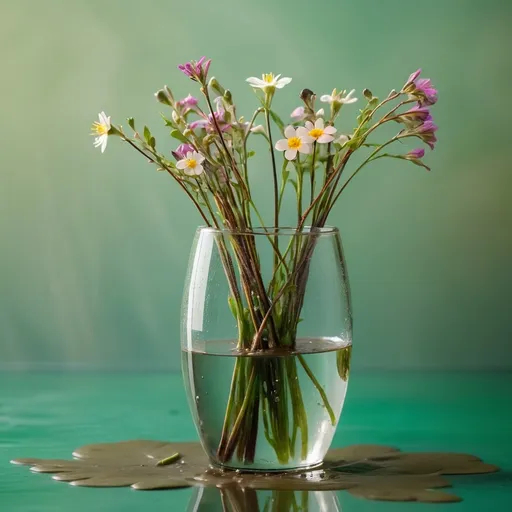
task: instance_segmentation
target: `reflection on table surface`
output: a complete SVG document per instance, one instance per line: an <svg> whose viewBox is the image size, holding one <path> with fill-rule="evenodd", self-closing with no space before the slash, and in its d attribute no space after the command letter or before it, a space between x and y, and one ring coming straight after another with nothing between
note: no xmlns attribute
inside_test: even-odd
<svg viewBox="0 0 512 512"><path fill-rule="evenodd" d="M340 512L341 508L335 492L329 491L263 491L250 489L230 488L219 489L211 488L195 488L188 507L187 512L307 512Z"/></svg>
<svg viewBox="0 0 512 512"><path fill-rule="evenodd" d="M9 465L9 460L18 457L69 458L73 449L85 444L133 439L166 439L181 441L197 439L188 410L180 374L74 373L0 373L0 510L10 512L50 512L71 509L76 512L188 511L199 489L146 492L125 489L97 489L77 488L50 480L50 476L32 475L26 468ZM355 372L351 377L345 410L333 446L369 443L397 446L406 451L452 451L474 454L504 469L496 475L449 477L457 494L465 500L459 504L430 504L379 502L362 499L343 491L334 493L338 508L344 512L424 512L482 511L492 502L494 510L507 510L512 500L512 409L510 405L511 374L488 373ZM268 512L277 500L271 493L258 493L258 506L263 510L269 496ZM330 510L319 508L317 494L309 495L309 510ZM295 498L299 507L301 495L297 493ZM214 494L213 503L221 494Z"/></svg>

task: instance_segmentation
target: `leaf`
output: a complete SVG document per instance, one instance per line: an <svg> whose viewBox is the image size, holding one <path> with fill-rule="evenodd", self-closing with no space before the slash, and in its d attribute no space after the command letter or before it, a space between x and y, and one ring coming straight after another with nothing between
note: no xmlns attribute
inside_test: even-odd
<svg viewBox="0 0 512 512"><path fill-rule="evenodd" d="M145 141L149 144L149 142L151 138L151 133L148 127L146 126L144 126L144 130L143 132Z"/></svg>
<svg viewBox="0 0 512 512"><path fill-rule="evenodd" d="M156 143L155 137L151 136L148 142L148 144L149 144L151 148L155 149Z"/></svg>
<svg viewBox="0 0 512 512"><path fill-rule="evenodd" d="M189 142L187 139L179 130L175 129L170 132L171 137L172 137L184 143L188 143Z"/></svg>
<svg viewBox="0 0 512 512"><path fill-rule="evenodd" d="M129 126L135 131L135 121L133 117L129 117L127 120Z"/></svg>
<svg viewBox="0 0 512 512"><path fill-rule="evenodd" d="M166 117L163 113L160 113L161 116L164 121L165 125L166 126L174 128L175 127L175 123L170 119Z"/></svg>
<svg viewBox="0 0 512 512"><path fill-rule="evenodd" d="M270 110L270 115L272 118L274 122L279 128L282 132L284 129L284 123L281 119L274 111Z"/></svg>

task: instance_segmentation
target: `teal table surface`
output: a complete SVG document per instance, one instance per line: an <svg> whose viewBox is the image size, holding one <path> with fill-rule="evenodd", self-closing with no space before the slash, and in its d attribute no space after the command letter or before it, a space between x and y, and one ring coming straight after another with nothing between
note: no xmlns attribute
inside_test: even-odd
<svg viewBox="0 0 512 512"><path fill-rule="evenodd" d="M80 488L53 481L49 476L31 474L27 468L9 465L9 460L16 457L46 457L69 458L73 449L84 444L140 438L183 441L197 438L188 410L180 374L66 372L58 373L7 373L0 373L0 511L133 511L137 510L186 511L192 493L191 489L140 493L127 488L102 489ZM455 486L455 492L465 500L455 504L427 504L366 501L339 491L340 509L344 512L449 510L454 511L482 511L491 506L493 510L512 511L512 373L369 372L356 370L352 372L346 404L333 446L364 443L392 445L407 451L447 451L471 453L501 467L502 472L490 475L449 477Z"/></svg>

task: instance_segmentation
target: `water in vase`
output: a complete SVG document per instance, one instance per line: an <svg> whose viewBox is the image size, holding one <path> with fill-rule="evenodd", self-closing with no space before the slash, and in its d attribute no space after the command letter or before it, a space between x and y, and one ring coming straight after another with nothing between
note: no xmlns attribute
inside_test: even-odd
<svg viewBox="0 0 512 512"><path fill-rule="evenodd" d="M186 388L203 446L210 457L228 467L251 470L276 470L316 465L320 463L331 443L344 402L348 381L351 347L350 341L323 338L319 339L299 339L293 352L270 350L250 355L237 350L235 341L207 342L208 352L182 350L182 363Z"/></svg>

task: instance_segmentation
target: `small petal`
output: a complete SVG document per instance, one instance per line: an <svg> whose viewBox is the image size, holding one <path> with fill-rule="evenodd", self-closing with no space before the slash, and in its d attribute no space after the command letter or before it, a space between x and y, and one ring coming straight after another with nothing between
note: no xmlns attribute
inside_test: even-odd
<svg viewBox="0 0 512 512"><path fill-rule="evenodd" d="M298 148L299 152L304 154L308 154L312 153L312 145L310 144L302 144L300 148Z"/></svg>
<svg viewBox="0 0 512 512"><path fill-rule="evenodd" d="M315 121L314 128L321 129L323 130L324 128L324 120L321 118L320 118Z"/></svg>
<svg viewBox="0 0 512 512"><path fill-rule="evenodd" d="M288 148L288 143L287 139L279 139L275 145L275 148L280 151L286 151Z"/></svg>
<svg viewBox="0 0 512 512"><path fill-rule="evenodd" d="M305 126L307 130L308 131L309 131L315 128L315 126L312 122L308 121L306 121Z"/></svg>
<svg viewBox="0 0 512 512"><path fill-rule="evenodd" d="M292 81L292 78L288 77L285 77L278 79L276 85L277 88L280 89L287 85L288 84ZM277 79L280 75L277 75L279 76L275 78Z"/></svg>
<svg viewBox="0 0 512 512"><path fill-rule="evenodd" d="M309 135L309 131L313 128L298 127L296 131L296 135L300 137L308 137ZM312 126L310 127L313 127L312 123L308 123Z"/></svg>
<svg viewBox="0 0 512 512"><path fill-rule="evenodd" d="M328 126L324 128L324 132L325 134L329 134L331 135L337 132L337 129L335 127L331 126Z"/></svg>
<svg viewBox="0 0 512 512"><path fill-rule="evenodd" d="M321 102L330 103L332 102L332 96L328 95L322 95L320 98L320 100Z"/></svg>
<svg viewBox="0 0 512 512"><path fill-rule="evenodd" d="M313 144L315 141L315 139L308 134L301 136L300 137L301 141L305 144Z"/></svg>
<svg viewBox="0 0 512 512"><path fill-rule="evenodd" d="M287 160L291 160L295 159L297 154L297 150L293 149L289 149L285 151L285 157Z"/></svg>
<svg viewBox="0 0 512 512"><path fill-rule="evenodd" d="M318 143L325 143L332 142L334 139L335 138L331 135L324 133L324 134L320 136L317 140Z"/></svg>
<svg viewBox="0 0 512 512"><path fill-rule="evenodd" d="M177 168L182 170L186 168L187 166L185 159L184 159L177 162L176 165Z"/></svg>
<svg viewBox="0 0 512 512"><path fill-rule="evenodd" d="M296 132L294 127L290 125L289 125L285 128L284 133L284 135L288 138L295 136L295 134Z"/></svg>

